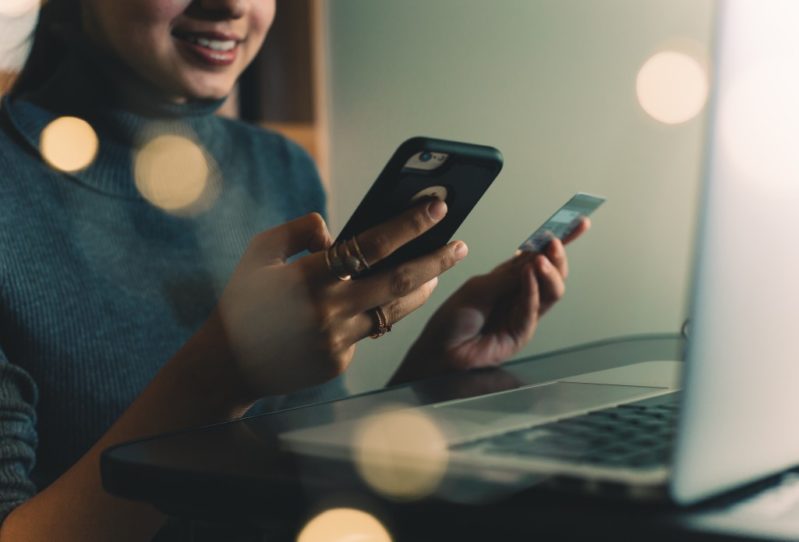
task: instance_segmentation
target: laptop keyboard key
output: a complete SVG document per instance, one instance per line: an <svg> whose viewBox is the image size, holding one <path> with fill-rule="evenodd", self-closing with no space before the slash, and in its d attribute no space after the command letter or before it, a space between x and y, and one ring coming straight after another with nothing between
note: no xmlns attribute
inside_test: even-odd
<svg viewBox="0 0 799 542"><path fill-rule="evenodd" d="M668 462L676 424L677 409L676 394L671 394L676 397L658 397L631 404L627 404L537 426L487 438L457 448L477 446L485 452L505 455L536 456L561 459L567 461L626 468L647 468Z"/></svg>

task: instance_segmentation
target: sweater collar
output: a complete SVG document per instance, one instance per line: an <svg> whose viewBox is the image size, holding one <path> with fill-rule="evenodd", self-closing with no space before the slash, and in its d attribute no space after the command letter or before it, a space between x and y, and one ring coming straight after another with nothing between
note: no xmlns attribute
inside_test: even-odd
<svg viewBox="0 0 799 542"><path fill-rule="evenodd" d="M226 152L222 148L227 142L219 136L220 119L213 114L225 100L201 100L179 104L167 101L150 85L133 73L119 62L97 52L91 46L80 40L75 40L65 61L49 81L40 89L18 97L3 99L3 106L12 124L32 148L41 156L41 136L45 128L58 117L73 116L87 121L98 136L99 146L97 156L87 168L67 175L79 183L106 194L135 199L141 198L134 181L133 166L136 151L157 135L168 134L178 135L204 144L206 153L217 156Z"/></svg>

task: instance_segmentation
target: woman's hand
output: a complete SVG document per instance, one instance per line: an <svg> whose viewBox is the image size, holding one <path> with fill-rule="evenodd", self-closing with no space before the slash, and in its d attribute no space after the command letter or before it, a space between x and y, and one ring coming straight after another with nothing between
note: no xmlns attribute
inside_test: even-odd
<svg viewBox="0 0 799 542"><path fill-rule="evenodd" d="M565 281L568 275L568 261L563 243L554 238L543 254L521 253L500 265L488 274L471 278L442 305L430 320L390 382L394 384L443 373L454 369L459 370L496 366L514 355L532 338L540 318L565 294ZM577 229L564 242L569 243L589 229L591 223L586 217Z"/></svg>
<svg viewBox="0 0 799 542"><path fill-rule="evenodd" d="M463 242L454 242L428 255L379 273L356 280L339 280L326 264L325 251L331 244L331 237L319 214L311 214L260 234L253 239L222 296L214 320L220 321L244 392L255 398L267 394L282 394L321 383L343 372L352 359L356 343L376 330L373 308L380 306L391 325L422 305L432 293L439 275L451 267L466 254ZM436 200L417 205L401 215L358 236L358 243L367 262L372 265L432 227L446 215L446 204ZM287 264L288 258L307 249L312 253Z"/></svg>

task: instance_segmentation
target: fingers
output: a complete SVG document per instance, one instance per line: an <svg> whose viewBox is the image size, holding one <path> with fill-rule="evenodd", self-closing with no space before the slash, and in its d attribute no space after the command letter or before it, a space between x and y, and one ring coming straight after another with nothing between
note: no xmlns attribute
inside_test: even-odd
<svg viewBox="0 0 799 542"><path fill-rule="evenodd" d="M563 244L568 244L578 238L591 228L591 223L590 218L586 217L582 217L580 224L567 236L563 239Z"/></svg>
<svg viewBox="0 0 799 542"><path fill-rule="evenodd" d="M400 265L395 268L370 276L349 283L342 302L347 303L349 313L354 315L376 306L383 306L399 298L404 298L425 284L454 266L459 261L463 259L468 253L468 247L461 241L454 241L432 253Z"/></svg>
<svg viewBox="0 0 799 542"><path fill-rule="evenodd" d="M540 312L541 299L538 281L532 264L527 264L522 269L522 291L511 315L512 317L509 323L509 328L512 335L518 344L525 344L532 336L536 329Z"/></svg>
<svg viewBox="0 0 799 542"><path fill-rule="evenodd" d="M541 303L541 307L540 311L542 314L547 310L565 294L565 283L564 278L558 269L545 256L538 256L535 261L535 269Z"/></svg>
<svg viewBox="0 0 799 542"><path fill-rule="evenodd" d="M387 325L394 325L408 315L419 308L428 300L438 283L438 278L434 277L407 295L381 306L387 321ZM355 342L373 334L377 329L377 323L372 309L360 313L353 317L351 323L351 340Z"/></svg>
<svg viewBox="0 0 799 542"><path fill-rule="evenodd" d="M429 230L445 216L447 211L446 203L437 199L431 199L415 206L379 225L357 235L357 253L366 264L370 267L386 257L408 242ZM334 271L326 255L320 255L306 260L309 275L320 277L327 277L329 282L344 278L345 272L341 273ZM324 248L330 247L329 234ZM429 280L433 275L428 275L424 280ZM371 307L383 304L375 303ZM415 283L416 288L422 283ZM348 246L348 242L343 245Z"/></svg>
<svg viewBox="0 0 799 542"><path fill-rule="evenodd" d="M563 244L560 240L556 239L550 242L545 251L546 252L546 256L552 264L559 272L564 280L568 277L569 270L567 254Z"/></svg>
<svg viewBox="0 0 799 542"><path fill-rule="evenodd" d="M554 237L548 244L541 254L530 252L517 252L511 260L504 262L494 270L496 271L500 270L509 265L515 268L520 268L543 257L549 260L552 265L558 270L564 280L568 277L569 271L568 258L563 242ZM590 224L584 224L581 228L590 227Z"/></svg>
<svg viewBox="0 0 799 542"><path fill-rule="evenodd" d="M256 235L251 241L247 251L247 256L253 263L261 265L272 265L285 262L287 258L305 250L312 252L317 252L326 248L332 243L332 238L322 217L317 213L311 213Z"/></svg>
<svg viewBox="0 0 799 542"><path fill-rule="evenodd" d="M385 258L402 246L430 229L446 215L447 207L445 203L437 199L432 199L409 209L401 214L385 222L358 235L358 242L361 248L363 255L370 266Z"/></svg>

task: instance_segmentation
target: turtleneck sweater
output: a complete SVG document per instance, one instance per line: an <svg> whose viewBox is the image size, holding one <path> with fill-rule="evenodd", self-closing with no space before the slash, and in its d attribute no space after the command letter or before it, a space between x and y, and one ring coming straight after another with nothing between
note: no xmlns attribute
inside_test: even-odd
<svg viewBox="0 0 799 542"><path fill-rule="evenodd" d="M315 210L324 214L326 197L313 162L304 151L281 136L247 124L213 115L220 102L196 102L178 105L161 100L148 86L110 61L77 46L47 84L33 92L4 99L0 111L0 519L55 480L91 447L207 318L253 235ZM136 154L153 138L166 133L180 135L197 144L205 156L215 188L212 201L191 212L166 212L143 197L134 179ZM76 116L88 122L99 138L99 151L89 166L77 173L64 173L51 168L43 158L40 142L44 128L61 116ZM264 398L257 407L261 410L284 408L344 395L341 379L291 396Z"/></svg>

